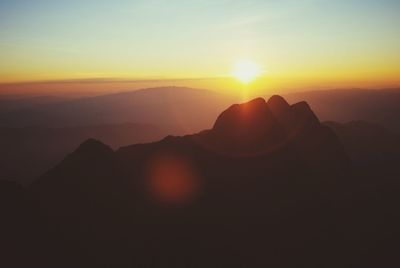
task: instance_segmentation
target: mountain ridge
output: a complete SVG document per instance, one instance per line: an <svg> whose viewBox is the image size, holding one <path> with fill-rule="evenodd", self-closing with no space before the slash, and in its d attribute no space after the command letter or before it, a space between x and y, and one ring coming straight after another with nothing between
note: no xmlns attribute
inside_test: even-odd
<svg viewBox="0 0 400 268"><path fill-rule="evenodd" d="M216 127L186 136L168 136L156 142L126 146L114 151L99 141L88 140L28 188L31 204L37 204L39 218L45 227L41 234L47 241L45 245L54 252L50 267L70 267L79 264L86 267L110 266L145 267L153 259L161 260L154 267L163 267L167 259L177 267L295 267L337 267L344 263L360 264L364 267L375 267L384 260L390 263L394 258L388 250L397 241L395 232L400 221L393 212L400 202L396 190L396 169L355 169L344 152L338 138L330 129L319 122L308 105L302 104L288 106L283 102L282 109L271 109L263 99L231 106L216 121ZM378 243L383 245L382 251L370 252Z"/></svg>
<svg viewBox="0 0 400 268"><path fill-rule="evenodd" d="M255 162L264 161L262 158L280 156L276 159L286 158L290 161L299 162L300 166L309 166L316 170L321 169L341 169L349 165L350 163L336 136L328 127L321 125L309 106L305 104L296 104L285 107L295 116L287 122L276 119L281 116L279 112L273 113L264 99L258 98L242 104L234 104L221 113L216 120L213 128L195 134L178 137L169 136L157 142L146 144L125 146L114 151L100 141L89 139L80 145L68 158L72 157L86 159L91 158L95 159L100 154L112 155L117 158L128 159L134 155L136 159L144 158L148 155L156 155L164 151L168 153L190 155L190 158L196 158L196 153L218 158L224 159L235 158L244 159L249 158L253 159L261 158ZM291 124L299 119L299 124L306 124L302 127L296 126L295 131L291 129L284 129L283 125ZM78 160L79 165L84 165L84 160ZM295 113L299 111L299 105L302 113ZM309 125L310 117L313 124ZM271 102L277 97L272 97Z"/></svg>

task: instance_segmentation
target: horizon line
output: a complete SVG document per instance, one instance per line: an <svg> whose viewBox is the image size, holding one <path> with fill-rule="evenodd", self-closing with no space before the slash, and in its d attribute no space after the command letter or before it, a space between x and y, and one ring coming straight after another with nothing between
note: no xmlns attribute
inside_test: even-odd
<svg viewBox="0 0 400 268"><path fill-rule="evenodd" d="M235 78L230 76L226 75L224 76L195 77L175 78L161 77L135 78L108 77L79 78L63 79L55 79L33 80L28 80L8 82L0 82L0 85L36 84L43 84L64 83L102 83L100 82L109 83L117 82L124 83L132 83L151 82L174 81L191 81L208 80L229 79L233 79Z"/></svg>

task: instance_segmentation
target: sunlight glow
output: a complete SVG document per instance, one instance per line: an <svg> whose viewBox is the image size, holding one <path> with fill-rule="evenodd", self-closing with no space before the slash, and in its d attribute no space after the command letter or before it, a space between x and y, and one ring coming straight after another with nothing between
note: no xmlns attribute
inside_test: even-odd
<svg viewBox="0 0 400 268"><path fill-rule="evenodd" d="M235 65L232 71L231 75L242 83L247 84L255 80L261 74L261 70L260 66L253 62L249 60L244 60L235 64Z"/></svg>

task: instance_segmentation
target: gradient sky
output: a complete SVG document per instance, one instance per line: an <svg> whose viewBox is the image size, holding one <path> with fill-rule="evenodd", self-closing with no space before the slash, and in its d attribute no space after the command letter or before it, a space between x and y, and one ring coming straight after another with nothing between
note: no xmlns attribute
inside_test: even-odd
<svg viewBox="0 0 400 268"><path fill-rule="evenodd" d="M243 1L233 0L115 0L111 1L97 0L0 0L0 82L12 82L40 80L110 78L139 79L211 78L229 75L233 65L241 59L250 59L261 65L265 69L264 77L259 81L260 87L268 85L282 86L286 83L295 86L385 86L400 83L400 0L252 0Z"/></svg>

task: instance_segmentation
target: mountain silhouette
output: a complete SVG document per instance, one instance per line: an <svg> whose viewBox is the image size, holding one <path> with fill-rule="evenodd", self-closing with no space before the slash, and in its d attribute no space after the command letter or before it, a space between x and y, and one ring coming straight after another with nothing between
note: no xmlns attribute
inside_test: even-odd
<svg viewBox="0 0 400 268"><path fill-rule="evenodd" d="M333 131L328 127L322 125L307 103L303 101L290 106L286 101L286 100L279 96L273 96L268 100L268 105L275 116L284 128L287 134L287 139L293 143L310 165L323 166L333 164L345 166L348 164L342 146Z"/></svg>
<svg viewBox="0 0 400 268"><path fill-rule="evenodd" d="M153 257L156 268L166 261L173 267L185 267L193 265L212 267L240 266L246 263L254 267L279 263L288 256L296 256L309 263L311 259L305 249L321 250L308 241L309 234L322 234L319 224L330 225L322 219L331 211L328 200L320 196L319 191L330 191L325 178L341 173L350 163L335 135L321 124L305 102L289 106L282 98L275 96L267 102L259 98L243 104L234 104L219 115L212 129L195 134L181 137L170 136L158 142L127 146L114 151L99 141L91 139L85 142L58 165L40 178L29 189L47 220L48 232L59 236L58 244L62 252L69 252L69 258L63 265L67 266L77 262L93 267L103 262L115 267L115 260L123 260L126 265L130 264L144 267ZM292 262L287 258L281 266L286 267ZM304 219L298 218L299 213L309 215ZM236 251L245 254L231 257ZM303 251L300 246L303 242L307 245ZM315 147L310 139L318 141ZM319 256L311 261L320 262Z"/></svg>
<svg viewBox="0 0 400 268"><path fill-rule="evenodd" d="M285 137L284 130L273 114L264 100L265 99L258 98L242 105L237 104L233 105L222 113L217 119L212 130L210 132L214 139L217 139L219 144L224 144L226 150L236 151L236 153L257 153L274 150L283 145Z"/></svg>
<svg viewBox="0 0 400 268"><path fill-rule="evenodd" d="M73 150L83 141L89 138L95 138L109 145L114 149L131 144L154 142L168 135L188 135L210 127L222 110L236 101L233 96L217 94L211 91L176 87L162 87L88 97L46 97L0 96L0 152L0 177L27 185L63 159L65 155ZM366 90L360 89L327 90L290 93L283 96L290 103L299 103L295 108L302 110L301 101L306 100L321 121L334 121L342 124L350 121L361 120L381 125L393 132L399 130L400 100L400 91L395 89ZM347 146L347 136L337 135L352 156L362 157L363 152L368 152L359 146ZM306 125L302 120L297 119L290 123L290 114L286 120L281 114L280 122L285 121L294 132L300 126L304 129ZM278 111L273 102L279 102L284 109L285 105L273 96L268 104L270 110L275 109L275 118ZM318 147L318 141L305 134L310 141L306 148L312 145ZM318 166L319 157L309 155L309 161ZM369 146L376 148L374 141ZM330 129L340 130L329 125ZM377 141L385 143L384 138ZM324 132L329 136L329 129ZM352 139L357 144L358 138ZM340 146L333 146L332 151ZM325 158L331 155L325 154ZM321 160L325 163L330 161Z"/></svg>
<svg viewBox="0 0 400 268"><path fill-rule="evenodd" d="M170 134L178 134L173 127L163 126L155 126L147 124L124 123L115 125L101 125L81 127L56 128L36 127L12 128L0 128L0 149L3 153L0 156L0 178L12 179L24 185L28 185L43 174L49 169L58 163L69 153L78 147L81 142L91 138L98 139L115 149L130 144L157 141ZM24 166L23 170L20 166Z"/></svg>
<svg viewBox="0 0 400 268"><path fill-rule="evenodd" d="M372 167L354 165L349 159L335 133L328 126L321 124L306 102L289 105L282 97L274 96L267 101L260 98L241 104L232 105L218 116L212 128L192 135L178 137L170 136L156 142L130 145L114 150L96 139L88 139L56 166L33 183L22 195L32 207L26 217L36 223L30 244L40 240L35 264L51 267L292 267L336 267L346 265L350 267L388 267L396 262L397 253L394 249L399 237L398 226L400 219L395 212L400 202L398 195L398 172L385 166ZM14 241L25 242L22 238Z"/></svg>

